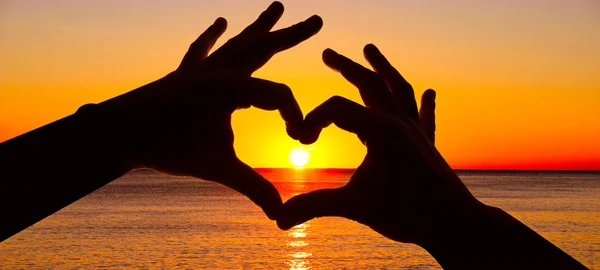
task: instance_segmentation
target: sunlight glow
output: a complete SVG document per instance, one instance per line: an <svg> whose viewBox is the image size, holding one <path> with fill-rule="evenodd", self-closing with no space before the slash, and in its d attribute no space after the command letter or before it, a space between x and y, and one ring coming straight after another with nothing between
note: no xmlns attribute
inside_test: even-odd
<svg viewBox="0 0 600 270"><path fill-rule="evenodd" d="M309 154L308 150L303 147L296 147L290 152L289 159L290 161L295 167L299 169L304 167L308 162L309 158Z"/></svg>
<svg viewBox="0 0 600 270"><path fill-rule="evenodd" d="M291 258L286 263L289 267L290 270L307 270L313 268L310 263L310 257L312 257L313 253L308 251L307 246L308 248L309 244L305 239L310 231L310 221L294 226L288 233L288 237L287 246L291 248L291 252L287 256Z"/></svg>

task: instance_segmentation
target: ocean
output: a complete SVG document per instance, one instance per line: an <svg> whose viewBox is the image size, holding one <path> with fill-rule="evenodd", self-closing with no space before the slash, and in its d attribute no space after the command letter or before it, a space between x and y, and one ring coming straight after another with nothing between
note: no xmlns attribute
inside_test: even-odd
<svg viewBox="0 0 600 270"><path fill-rule="evenodd" d="M150 171L137 171L126 175L5 241L0 244L0 269L243 269L440 269L436 261L418 246L394 242L379 235L364 225L341 218L319 218L285 231L278 229L274 221L267 219L259 208L243 196L221 185L196 179L171 177ZM600 269L600 172L494 172L460 171L459 175L474 195L485 203L504 209L591 269ZM273 169L260 171L274 182L285 200L294 195L315 189L343 186L351 174L349 170L312 170Z"/></svg>

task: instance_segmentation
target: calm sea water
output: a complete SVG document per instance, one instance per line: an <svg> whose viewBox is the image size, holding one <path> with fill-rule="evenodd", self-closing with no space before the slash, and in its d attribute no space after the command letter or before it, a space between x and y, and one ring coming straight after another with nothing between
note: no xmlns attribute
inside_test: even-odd
<svg viewBox="0 0 600 270"><path fill-rule="evenodd" d="M273 269L439 269L438 265L424 250L414 245L397 243L380 236L365 226L340 218L320 218L286 231L279 230L274 222L267 219L258 208L246 198L218 184L192 179L171 177L148 171L139 171L128 174L0 244L0 269L62 269L181 268L244 269L264 268ZM590 268L600 270L600 173L461 172L461 177L471 191L485 203L503 208ZM340 171L320 171L272 170L262 172L275 183L285 200L292 195L320 188L342 186L351 173Z"/></svg>

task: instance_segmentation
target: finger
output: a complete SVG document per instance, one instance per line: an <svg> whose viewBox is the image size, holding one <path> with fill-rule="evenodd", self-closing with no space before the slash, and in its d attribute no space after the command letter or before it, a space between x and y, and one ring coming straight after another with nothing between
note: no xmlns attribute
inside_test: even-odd
<svg viewBox="0 0 600 270"><path fill-rule="evenodd" d="M343 188L339 188L335 189L323 189L314 191L296 196L284 203L281 209L281 212L277 220L277 224L280 229L287 230L294 226L301 224L314 218L326 216L344 216L344 210L347 206L345 193Z"/></svg>
<svg viewBox="0 0 600 270"><path fill-rule="evenodd" d="M303 123L303 115L299 105L293 94L292 90L284 84L277 83L261 79L249 77L239 79L236 89L237 105L240 108L251 106L266 110L279 110L281 117L286 123L286 128L290 136L294 139L298 139L299 126Z"/></svg>
<svg viewBox="0 0 600 270"><path fill-rule="evenodd" d="M436 129L435 116L435 112L436 102L435 104L436 92L432 89L427 89L422 95L421 101L421 105L419 113L421 127L423 131L431 141L433 144L435 141L435 133Z"/></svg>
<svg viewBox="0 0 600 270"><path fill-rule="evenodd" d="M263 210L270 219L275 220L278 216L281 210L282 201L279 193L275 186L252 168L238 160L222 172L224 172L217 181L237 191L246 196Z"/></svg>
<svg viewBox="0 0 600 270"><path fill-rule="evenodd" d="M370 133L375 130L376 118L372 111L354 102L342 97L337 96L333 96L306 115L303 126L304 128L300 142L306 144L314 143L317 139L322 129L333 123L341 129L357 134L361 140L368 138Z"/></svg>
<svg viewBox="0 0 600 270"><path fill-rule="evenodd" d="M320 31L323 25L323 21L321 17L317 15L313 15L306 20L289 27L272 32L266 35L263 41L259 42L259 45L269 48L272 54L285 50L295 46L313 36Z"/></svg>
<svg viewBox="0 0 600 270"><path fill-rule="evenodd" d="M251 74L262 66L277 53L293 47L306 40L319 32L322 27L323 21L319 16L315 15L308 19L293 26L268 33L252 41L246 46L241 46L243 49L235 57L231 58L229 65L230 69L247 74Z"/></svg>
<svg viewBox="0 0 600 270"><path fill-rule="evenodd" d="M182 61L179 67L179 69L188 67L193 66L199 63L205 59L212 48L218 39L225 31L227 27L227 22L224 18L218 17L214 23L191 44Z"/></svg>
<svg viewBox="0 0 600 270"><path fill-rule="evenodd" d="M264 11L261 14L256 21L255 21L243 30L240 35L250 35L270 31L281 17L284 11L284 7L282 3L275 1Z"/></svg>
<svg viewBox="0 0 600 270"><path fill-rule="evenodd" d="M385 57L378 49L377 47L372 44L365 45L364 51L365 57L370 64L374 69L386 82L392 94L395 105L399 107L400 111L418 123L419 121L419 117L415 98L413 88L389 62Z"/></svg>
<svg viewBox="0 0 600 270"><path fill-rule="evenodd" d="M393 106L392 97L385 83L379 75L342 55L341 55L330 49L326 49L322 55L324 63L331 68L341 73L343 77L358 88L363 101L367 107L381 113L391 113Z"/></svg>

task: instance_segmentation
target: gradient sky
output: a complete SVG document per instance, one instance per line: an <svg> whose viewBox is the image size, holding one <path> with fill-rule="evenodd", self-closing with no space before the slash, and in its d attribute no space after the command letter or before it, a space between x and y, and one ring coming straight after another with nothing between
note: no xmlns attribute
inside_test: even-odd
<svg viewBox="0 0 600 270"><path fill-rule="evenodd" d="M357 90L321 62L321 50L330 47L363 64L362 47L368 43L375 43L414 87L419 96L428 87L438 91L438 120L437 147L455 169L600 169L600 2L594 0L444 1L356 0L350 1L282 0L287 9L277 28L288 26L317 13L324 18L324 28L317 36L295 48L277 56L254 76L289 84L305 113L332 95L341 95L360 102ZM272 1L220 0L161 1L91 1L65 0L45 1L0 1L0 142L72 113L84 103L100 102L157 79L175 69L190 43L219 16L227 18L230 26L218 46L252 21ZM241 159L256 167L290 167L288 152L300 144L288 138L278 113L250 109L234 113L235 147ZM360 164L366 148L352 135L330 126L314 146L308 167L353 167Z"/></svg>

